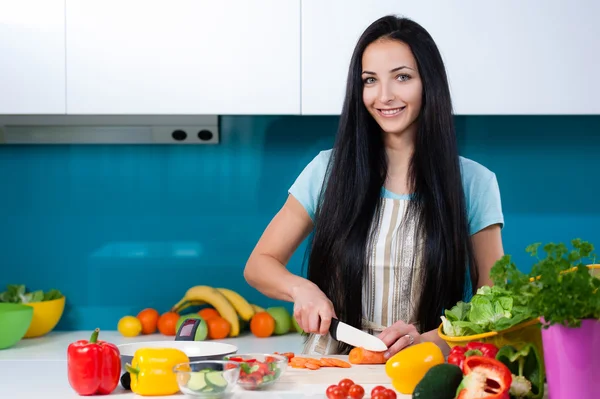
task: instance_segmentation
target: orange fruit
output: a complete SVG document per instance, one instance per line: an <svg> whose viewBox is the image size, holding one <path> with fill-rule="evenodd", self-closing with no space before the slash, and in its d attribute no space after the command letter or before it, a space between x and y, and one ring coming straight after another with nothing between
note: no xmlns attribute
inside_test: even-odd
<svg viewBox="0 0 600 399"><path fill-rule="evenodd" d="M159 316L160 316L157 310L150 308L146 308L138 313L137 317L140 321L142 325L142 334L151 334L156 333Z"/></svg>
<svg viewBox="0 0 600 399"><path fill-rule="evenodd" d="M230 323L225 319L221 317L214 317L205 320L208 326L208 335L209 339L221 339L225 338L229 335L231 328Z"/></svg>
<svg viewBox="0 0 600 399"><path fill-rule="evenodd" d="M168 336L175 336L177 332L176 329L176 324L180 317L178 313L174 312L166 312L161 315L158 321L158 329L161 334Z"/></svg>
<svg viewBox="0 0 600 399"><path fill-rule="evenodd" d="M221 317L219 313L216 309L212 308L204 308L198 312L198 316L199 315L206 321L207 321L212 318L219 317Z"/></svg>
<svg viewBox="0 0 600 399"><path fill-rule="evenodd" d="M250 324L250 329L253 334L257 337L263 338L268 337L272 335L275 329L275 320L267 311L255 313L255 314L252 318Z"/></svg>

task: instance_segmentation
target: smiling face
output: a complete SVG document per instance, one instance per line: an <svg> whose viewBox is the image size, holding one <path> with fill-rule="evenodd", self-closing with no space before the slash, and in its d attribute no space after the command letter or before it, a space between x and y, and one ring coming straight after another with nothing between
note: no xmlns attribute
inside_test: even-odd
<svg viewBox="0 0 600 399"><path fill-rule="evenodd" d="M364 51L362 61L363 101L366 108L384 132L389 134L400 135L408 131L416 131L416 121L421 110L422 96L422 83L417 68L416 61L408 45L397 40L383 39L371 43Z"/></svg>

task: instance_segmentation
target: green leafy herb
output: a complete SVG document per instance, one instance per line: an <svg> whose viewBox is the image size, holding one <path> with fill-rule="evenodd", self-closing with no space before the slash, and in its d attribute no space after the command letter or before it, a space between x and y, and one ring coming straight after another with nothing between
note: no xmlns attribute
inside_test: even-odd
<svg viewBox="0 0 600 399"><path fill-rule="evenodd" d="M464 336L493 331L502 331L528 320L539 317L543 318L545 328L556 323L571 327L578 327L583 319L600 319L600 279L593 277L586 264L595 263L594 246L588 242L576 239L571 242L573 248L569 249L564 243L549 243L545 245L535 243L527 247L526 251L538 260L528 274L521 272L512 261L510 255L505 255L495 263L489 275L493 283L492 287L485 286L480 288L470 303L460 302L442 316L442 329L447 336ZM540 248L547 254L543 259L539 257Z"/></svg>
<svg viewBox="0 0 600 399"><path fill-rule="evenodd" d="M588 268L586 264L595 263L594 246L588 242L576 238L570 242L573 248L569 249L564 243L532 244L525 250L539 261L533 265L530 273L526 274L519 271L506 255L496 263L492 269L490 276L493 281L494 285L509 291L514 295L526 300L528 306L536 317L543 317L545 329L554 324L560 324L570 327L580 327L581 320L591 318L600 319L600 279L594 277ZM545 258L540 258L539 253L540 246L546 254Z"/></svg>
<svg viewBox="0 0 600 399"><path fill-rule="evenodd" d="M30 292L26 292L26 285L7 285L7 291L0 293L0 302L17 303L32 303L52 300L62 298L63 296L61 292L55 289L53 289L45 293L41 290Z"/></svg>

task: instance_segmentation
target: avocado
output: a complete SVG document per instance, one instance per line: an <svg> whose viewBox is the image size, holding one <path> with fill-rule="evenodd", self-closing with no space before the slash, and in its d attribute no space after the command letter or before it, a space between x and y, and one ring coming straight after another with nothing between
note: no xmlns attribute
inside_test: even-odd
<svg viewBox="0 0 600 399"><path fill-rule="evenodd" d="M445 363L434 366L426 372L424 376L414 389L412 399L454 399L456 395L456 391L460 384L463 378L463 374L461 370L458 366L451 364Z"/></svg>
<svg viewBox="0 0 600 399"><path fill-rule="evenodd" d="M131 390L130 385L131 381L130 374L129 372L125 372L121 377L120 380L122 387L126 390Z"/></svg>

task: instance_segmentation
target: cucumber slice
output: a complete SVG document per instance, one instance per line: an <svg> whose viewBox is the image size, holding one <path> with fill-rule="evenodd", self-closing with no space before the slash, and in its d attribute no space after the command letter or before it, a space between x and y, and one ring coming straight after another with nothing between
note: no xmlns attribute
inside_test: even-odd
<svg viewBox="0 0 600 399"><path fill-rule="evenodd" d="M194 391L200 391L206 388L207 384L205 377L205 373L191 373L190 375L190 379L187 384L187 388Z"/></svg>
<svg viewBox="0 0 600 399"><path fill-rule="evenodd" d="M227 382L220 371L214 371L205 374L205 379L208 385L216 390L223 390L227 387L228 383Z"/></svg>
<svg viewBox="0 0 600 399"><path fill-rule="evenodd" d="M255 365L250 368L250 373L252 373L258 371L259 371L260 367L257 365Z"/></svg>

